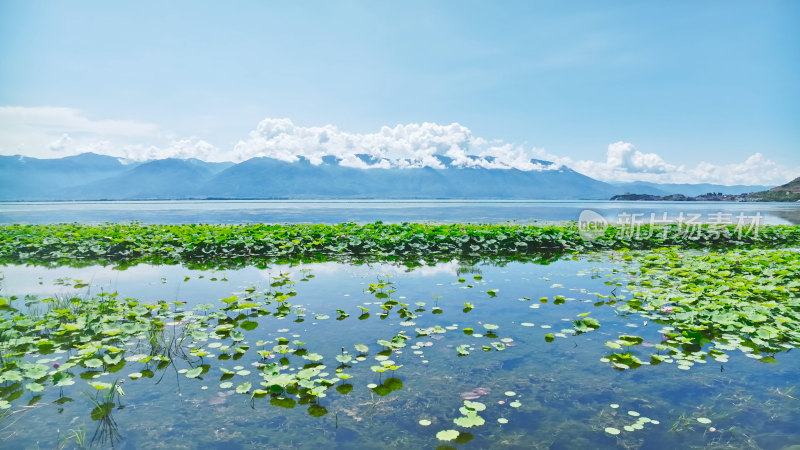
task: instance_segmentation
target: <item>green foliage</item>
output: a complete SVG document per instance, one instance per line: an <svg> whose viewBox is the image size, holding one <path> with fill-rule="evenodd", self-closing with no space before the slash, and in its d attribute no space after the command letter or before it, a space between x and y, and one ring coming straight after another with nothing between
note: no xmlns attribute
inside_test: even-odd
<svg viewBox="0 0 800 450"><path fill-rule="evenodd" d="M585 333L596 329L600 327L600 323L596 319L589 317L585 317L578 320L573 321L573 325L577 335L578 334Z"/></svg>
<svg viewBox="0 0 800 450"><path fill-rule="evenodd" d="M771 190L767 191L757 192L747 195L751 198L769 202L796 202L800 201L800 192L793 192L781 190Z"/></svg>
<svg viewBox="0 0 800 450"><path fill-rule="evenodd" d="M688 370L698 361L704 362L708 357L726 363L728 351L740 350L750 357L767 363L775 362L774 355L800 346L800 253L796 250L736 250L718 253L713 252L701 253L684 252L673 249L663 249L634 256L628 268L632 280L628 287L635 294L628 301L614 305L623 315L638 314L652 322L662 324L662 342L654 347L662 353L649 355L649 363L637 358L632 349L643 343L642 337L626 335L605 344L617 351L627 346L628 352L610 354L606 359L619 369L635 368L644 365L676 362L681 369Z"/></svg>
<svg viewBox="0 0 800 450"><path fill-rule="evenodd" d="M236 267L288 260L396 261L411 265L442 260L476 261L483 259L549 262L572 252L614 249L626 266L632 297L615 299L603 294L599 305L613 306L619 314L662 325L663 340L643 350L644 338L627 334L606 343L612 352L604 359L618 371L672 363L685 370L707 360L727 361L727 352L738 350L758 360L772 364L779 353L800 346L800 252L729 247L791 247L800 245L800 227L762 227L757 234L718 240L675 237L626 240L612 227L596 241L583 241L573 226L551 227L505 225L355 224L327 225L194 225L160 226L106 224L101 226L65 225L41 226L16 225L0 228L0 262L58 265L108 263L124 266L141 262L186 264L195 267ZM130 380L159 379L156 373L180 363L184 382L200 382L256 398L268 397L269 404L286 409L305 404L313 418L328 414L318 402L332 386L339 395L348 395L355 387L340 382L351 377L342 371L369 357L369 346L342 342L359 353L321 354L285 334L269 338L265 320L300 317L299 305L291 305L294 283L286 273L274 277L267 292L249 290L188 311L176 302L143 302L106 293L87 298L62 300L26 298L24 307L0 297L0 409L7 409L24 394L87 383L102 393L118 388L100 378L126 367ZM403 367L402 351L408 346L422 357L422 336L438 337L459 328L428 323L375 340L373 375L380 380ZM409 308L402 297L392 298L396 288L389 280L380 280L367 286L373 312L382 319L392 315L404 326L413 327L416 314L436 318L453 304L428 307L419 302ZM480 344L455 346L456 354L478 359L484 352L514 351L510 339L499 339L495 333L512 327L480 322L487 340ZM483 404L466 400L453 424L467 428L484 425ZM388 396L404 387L400 378L389 378L369 389L377 396ZM571 323L576 335L599 329L600 322L584 313ZM253 345L258 356L251 366L222 367L247 353ZM102 401L91 414L104 421L110 416L114 402ZM469 434L447 429L439 433L441 440L467 439ZM491 303L502 301L503 293L490 288ZM543 336L546 343L565 336L563 331ZM463 327L462 334L481 337L473 328ZM308 312L308 316L321 321L332 316ZM79 287L85 283L72 279L64 285ZM335 310L341 320L349 317L343 308ZM365 321L371 308L358 307ZM556 294L553 304L565 303L565 297ZM478 303L477 312L490 309L487 303ZM625 280L609 282L615 291ZM653 250L647 252L627 251L628 247ZM476 306L464 301L464 313ZM700 252L700 246L720 251ZM483 284L480 274L472 278Z"/></svg>
<svg viewBox="0 0 800 450"><path fill-rule="evenodd" d="M453 421L457 426L468 428L484 425L485 421L478 413L486 409L486 405L480 402L465 400L464 405L458 411L462 414L460 417L454 419Z"/></svg>
<svg viewBox="0 0 800 450"><path fill-rule="evenodd" d="M748 230L740 234L734 226L712 230L705 226L696 234L681 233L676 224L650 228L644 225L636 237L615 226L608 227L603 235L593 240L583 240L576 225L552 226L497 224L423 224L418 223L386 224L378 222L370 224L306 225L275 225L271 224L225 225L186 224L180 225L147 225L138 223L93 225L69 224L41 225L13 225L0 227L0 263L64 265L115 264L122 267L143 262L158 264L184 264L191 267L232 268L286 261L396 261L410 265L457 259L468 263L487 259L549 262L569 253L611 249L648 249L662 247L694 248L775 247L797 245L800 241L800 226L761 226L758 231ZM391 293L382 282L369 286L379 299ZM730 238L720 238L720 231Z"/></svg>
<svg viewBox="0 0 800 450"><path fill-rule="evenodd" d="M291 409L299 398L300 404L312 403L325 396L328 389L351 376L343 372L355 358L343 350L333 358L341 364L333 374L326 371L325 356L305 348L304 342L279 335L271 341L256 340L254 350L260 361L251 363L260 378L244 379L252 374L242 365L224 368L226 361L239 359L252 348L244 333L256 332L264 319L285 317L295 308L289 301L296 293L290 289L294 283L286 273L272 277L269 290L259 293L250 288L243 294L222 298L217 305L201 304L186 310L183 302L164 302L147 303L131 298L120 299L116 293L103 293L90 297L61 300L28 296L18 309L15 297L0 299L0 409L7 409L26 392L37 394L51 387L63 388L75 384L76 379L83 378L98 391L121 390L121 386L107 382L101 378L128 366L130 380L154 378L156 373L172 368L189 379L205 380L211 377L219 377L219 388L258 398L270 396L270 404ZM376 341L386 349L376 354L377 372L397 371L404 366L388 359L392 351L406 347L408 337L400 331L386 339ZM399 378L388 378L373 391L381 395L387 395L402 388L403 384ZM113 402L99 402L93 413L102 420L109 419ZM393 300L386 300L401 308L393 310L400 319L407 319L410 313L403 304ZM323 406L309 407L309 414L318 417L328 412ZM335 388L344 396L354 388L350 383ZM354 344L362 359L370 349L365 345ZM387 284L375 291L389 292ZM279 361L267 362L279 356ZM64 402L73 400L62 396Z"/></svg>

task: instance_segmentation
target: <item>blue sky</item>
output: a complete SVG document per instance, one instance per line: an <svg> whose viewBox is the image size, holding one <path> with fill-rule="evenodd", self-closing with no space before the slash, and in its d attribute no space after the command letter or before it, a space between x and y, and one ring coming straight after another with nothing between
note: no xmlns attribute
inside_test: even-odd
<svg viewBox="0 0 800 450"><path fill-rule="evenodd" d="M458 151L494 156L512 166L531 157L551 159L600 179L779 184L800 174L800 1L685 1L663 2L598 1L241 2L192 2L5 1L0 4L0 153L54 158L87 150L139 159L172 156L235 160L249 157L333 154L344 157L348 151L373 152L389 159Z"/></svg>

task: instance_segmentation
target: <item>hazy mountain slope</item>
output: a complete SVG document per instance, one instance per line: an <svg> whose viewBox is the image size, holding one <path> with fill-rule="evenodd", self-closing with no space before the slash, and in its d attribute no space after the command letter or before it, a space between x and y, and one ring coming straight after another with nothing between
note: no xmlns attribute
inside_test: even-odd
<svg viewBox="0 0 800 450"><path fill-rule="evenodd" d="M424 187L438 183L432 178L427 178L417 170L399 176L394 173L401 169L374 169L364 170L340 166L329 161L317 166L306 160L291 163L269 158L253 158L222 171L201 188L202 194L208 197L236 198L367 198L385 196L394 197L401 192L418 192L431 189Z"/></svg>
<svg viewBox="0 0 800 450"><path fill-rule="evenodd" d="M122 164L117 158L89 153L57 159L41 159L16 156L0 156L0 200L41 200L64 199L63 194L65 189L89 183L130 170L131 166Z"/></svg>
<svg viewBox="0 0 800 450"><path fill-rule="evenodd" d="M123 173L78 187L66 190L64 194L69 199L106 199L111 200L134 199L164 199L191 198L195 197L197 189L211 177L211 172L204 167L190 161L177 159L165 159L143 163Z"/></svg>
<svg viewBox="0 0 800 450"><path fill-rule="evenodd" d="M204 161L194 158L184 160L190 163L198 166L208 171L212 174L216 174L226 169L235 165L235 163L231 162L208 162Z"/></svg>
<svg viewBox="0 0 800 450"><path fill-rule="evenodd" d="M433 169L429 167L408 169L357 169L341 166L330 161L316 166L305 160L293 163L266 158L254 158L222 171L201 188L202 195L209 197L236 198L453 198L520 199L606 199L618 191L614 187L582 175L569 169L542 171L530 171L472 168Z"/></svg>
<svg viewBox="0 0 800 450"><path fill-rule="evenodd" d="M473 164L481 161L474 156L465 162L473 166L454 165L451 158L439 155L437 159L447 169L421 168L380 168L358 169L340 165L341 161L331 156L323 157L323 164L315 165L303 158L293 163L264 157L251 159L240 163L210 163L195 159L168 159L125 165L115 158L88 153L59 159L42 159L0 156L0 200L10 201L29 200L101 200L238 198L243 199L352 199L365 198L388 199L559 199L606 200L615 195L629 192L662 195L677 193L696 195L712 192L752 192L760 188L751 186L687 185L646 183L642 182L613 185L596 180L565 167L547 170L492 169ZM368 165L382 163L368 155L356 155ZM545 168L552 166L550 162L531 160ZM492 164L492 159L484 159L482 164Z"/></svg>

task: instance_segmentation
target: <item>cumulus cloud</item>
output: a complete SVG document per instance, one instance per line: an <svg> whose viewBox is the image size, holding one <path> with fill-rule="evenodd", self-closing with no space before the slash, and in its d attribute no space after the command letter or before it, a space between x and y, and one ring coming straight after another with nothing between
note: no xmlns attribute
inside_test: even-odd
<svg viewBox="0 0 800 450"><path fill-rule="evenodd" d="M474 136L469 128L459 124L414 123L382 127L374 133L351 133L343 131L334 125L303 127L285 118L267 118L258 123L245 139L240 141L231 149L220 149L208 142L192 137L176 138L169 132L151 124L120 120L92 120L79 110L68 108L38 107L0 107L0 154L29 156L43 158L57 158L87 152L109 155L136 161L167 158L195 158L208 161L230 161L239 162L255 157L268 157L290 162L305 158L313 164L321 164L326 157L334 157L344 166L359 168L406 168L427 167L442 169L449 167L480 167L497 169L546 170L556 167L530 162L535 152L521 146L499 141L490 141Z"/></svg>
<svg viewBox="0 0 800 450"><path fill-rule="evenodd" d="M638 150L630 143L621 141L608 144L605 161L600 162L590 160L570 161L570 166L577 171L597 179L605 181L655 181L685 169L682 167L667 163L662 157L654 153L644 153Z"/></svg>
<svg viewBox="0 0 800 450"><path fill-rule="evenodd" d="M393 127L384 126L376 132L360 134L344 132L333 125L310 127L297 126L289 119L277 119L269 118L261 121L249 135L249 139L237 142L231 156L233 160L240 161L255 157L268 157L290 162L298 161L302 157L314 164L321 164L327 155L339 159L341 165L359 168L381 168L396 167L403 168L426 167L443 169L448 166L459 167L479 167L500 169L545 170L553 167L531 162L534 152L521 146L500 142L492 142L473 136L470 129L457 123L446 125L431 123L397 125Z"/></svg>
<svg viewBox="0 0 800 450"><path fill-rule="evenodd" d="M221 149L206 141L193 137L179 137L153 124L122 120L93 120L77 109L49 107L0 107L0 154L52 158L90 152L138 161L168 158L195 158L207 161L228 161L239 162L255 157L269 157L295 163L303 157L313 164L321 164L331 156L344 166L358 168L479 167L491 169L517 169L527 171L554 170L565 166L602 181L643 181L667 183L772 184L782 184L798 175L800 167L784 167L757 152L742 162L723 164L703 162L693 167L672 163L657 154L640 151L632 143L620 141L608 145L604 160L577 160L549 153L544 148L528 148L517 144L474 136L469 128L460 124L414 123L383 127L371 133L352 133L340 130L336 125L300 126L285 118L268 118L261 121L245 138L229 149ZM551 164L537 162L550 160Z"/></svg>
<svg viewBox="0 0 800 450"><path fill-rule="evenodd" d="M667 163L660 155L653 153L644 153L636 149L633 144L621 141L609 144L605 161L582 160L574 161L560 157L559 162L566 165L583 174L602 181L615 182L645 181L659 183L687 183L691 184L708 183L729 185L740 184L750 185L761 184L782 184L800 174L800 167L784 167L766 158L760 153L755 153L742 162L719 164L703 162L694 167Z"/></svg>
<svg viewBox="0 0 800 450"><path fill-rule="evenodd" d="M619 141L609 145L607 152L607 164L613 169L619 169L626 170L630 172L655 173L663 173L676 170L676 166L668 164L658 155L654 153L643 153L639 151L630 143Z"/></svg>

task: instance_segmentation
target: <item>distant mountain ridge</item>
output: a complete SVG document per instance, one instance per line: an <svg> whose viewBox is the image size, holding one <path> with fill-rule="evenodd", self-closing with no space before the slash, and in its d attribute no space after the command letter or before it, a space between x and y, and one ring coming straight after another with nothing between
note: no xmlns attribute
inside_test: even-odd
<svg viewBox="0 0 800 450"><path fill-rule="evenodd" d="M177 199L488 199L605 200L615 195L631 191L631 185L613 185L596 180L566 167L555 167L551 162L531 159L530 163L543 170L496 169L482 167L492 159L483 157L481 165L455 164L452 158L436 155L443 169L429 166L401 168L395 167L359 169L340 164L341 160L331 156L324 157L319 165L301 157L296 163L263 157L250 159L240 163L212 163L194 159L166 159L126 164L113 157L86 153L58 159L40 159L16 156L0 156L0 201L49 201ZM664 185L641 183L653 190L683 188L693 185ZM371 155L357 155L368 165L379 163ZM718 185L702 185L703 192L722 191Z"/></svg>
<svg viewBox="0 0 800 450"><path fill-rule="evenodd" d="M800 193L800 177L798 177L793 180L785 184L771 189L771 191L776 192L783 192Z"/></svg>

